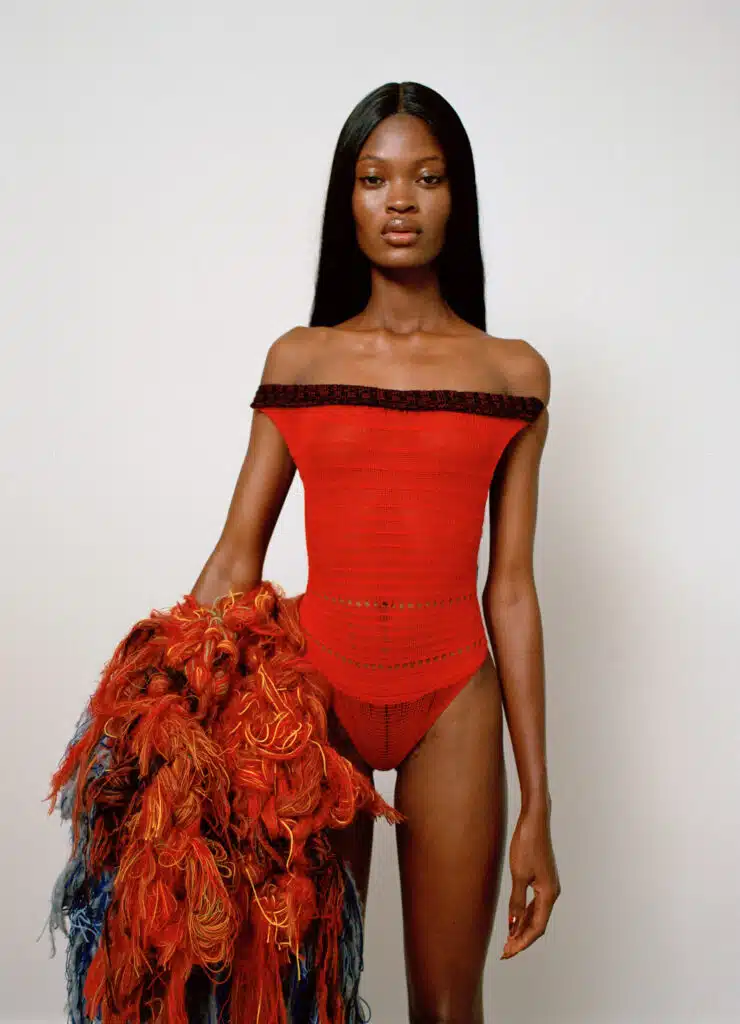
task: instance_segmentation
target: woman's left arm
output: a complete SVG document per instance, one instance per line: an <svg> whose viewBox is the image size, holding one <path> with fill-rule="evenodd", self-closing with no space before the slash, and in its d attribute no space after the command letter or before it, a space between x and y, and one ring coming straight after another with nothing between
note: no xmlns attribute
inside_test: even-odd
<svg viewBox="0 0 740 1024"><path fill-rule="evenodd" d="M530 369L516 390L539 397L546 403L536 420L521 430L510 443L494 475L490 495L490 557L488 574L483 593L483 610L501 684L503 704L513 748L521 790L521 811L512 839L509 856L512 879L512 890L509 905L509 934L501 959L518 954L543 934L561 888L550 835L551 801L547 776L545 714L545 676L542 625L533 569L539 469L549 424L549 370L543 358L535 353L528 361ZM526 905L528 885L534 890L534 899Z"/></svg>

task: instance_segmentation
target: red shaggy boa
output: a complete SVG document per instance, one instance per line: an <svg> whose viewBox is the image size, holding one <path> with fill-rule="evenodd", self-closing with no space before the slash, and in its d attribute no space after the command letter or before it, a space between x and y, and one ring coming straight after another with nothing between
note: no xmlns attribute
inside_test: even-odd
<svg viewBox="0 0 740 1024"><path fill-rule="evenodd" d="M87 825L85 866L90 878L114 871L112 893L97 947L83 981L87 1015L108 1024L140 1024L143 1020L187 1024L185 983L196 966L213 979L230 977L230 1019L235 1022L287 1024L282 982L284 969L308 937L315 943L316 993L321 1024L344 1020L338 947L345 879L328 840L327 829L346 827L363 811L397 823L403 817L382 799L365 776L328 744L327 735L327 684L303 660L296 598L286 598L281 588L266 581L247 594L231 594L206 608L189 595L166 612L156 611L136 624L117 647L88 703L88 726L70 745L50 784L50 814L63 787L75 785L72 806L73 848L78 848L81 821Z"/></svg>

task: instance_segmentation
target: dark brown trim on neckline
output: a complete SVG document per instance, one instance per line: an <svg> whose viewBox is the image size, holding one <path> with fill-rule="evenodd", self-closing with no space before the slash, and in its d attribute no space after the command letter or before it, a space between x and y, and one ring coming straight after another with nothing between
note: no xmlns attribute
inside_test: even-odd
<svg viewBox="0 0 740 1024"><path fill-rule="evenodd" d="M250 407L298 407L328 405L347 405L370 406L412 411L456 411L534 421L544 406L542 400L535 396L488 392L447 389L396 389L354 384L296 384L262 383L258 387Z"/></svg>

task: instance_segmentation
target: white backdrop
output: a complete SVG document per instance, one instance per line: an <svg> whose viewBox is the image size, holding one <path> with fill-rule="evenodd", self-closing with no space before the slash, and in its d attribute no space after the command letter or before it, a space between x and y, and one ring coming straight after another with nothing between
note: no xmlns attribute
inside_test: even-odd
<svg viewBox="0 0 740 1024"><path fill-rule="evenodd" d="M187 593L219 534L248 437L251 399L269 342L309 316L323 197L336 136L351 107L372 88L389 80L415 79L439 89L457 108L472 139L479 180L491 334L526 338L544 354L552 369L551 428L543 462L536 560L547 647L548 739L554 838L564 891L545 937L513 961L501 962L510 880L507 865L486 977L487 1020L504 1024L716 1024L737 1019L739 882L738 765L738 376L740 9L737 3L563 0L349 7L339 0L263 7L225 0L0 2L0 302L2 451L2 639L3 915L0 1017L62 1022L64 947L52 961L44 928L50 888L68 852L67 827L45 815L48 782L104 661L135 620ZM364 991L376 1024L406 1021L399 896L392 829L377 827L369 907ZM296 480L270 550L265 574L296 593L305 583L301 486ZM509 745L510 831L519 808L516 777ZM394 775L377 776L390 797Z"/></svg>

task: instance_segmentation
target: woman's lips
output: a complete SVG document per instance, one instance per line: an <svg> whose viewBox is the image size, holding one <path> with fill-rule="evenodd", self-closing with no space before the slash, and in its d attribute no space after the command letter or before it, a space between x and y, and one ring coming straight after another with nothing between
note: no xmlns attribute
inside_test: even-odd
<svg viewBox="0 0 740 1024"><path fill-rule="evenodd" d="M382 236L389 244L402 246L412 244L419 236L419 232L411 230L403 231L391 231L383 232Z"/></svg>

